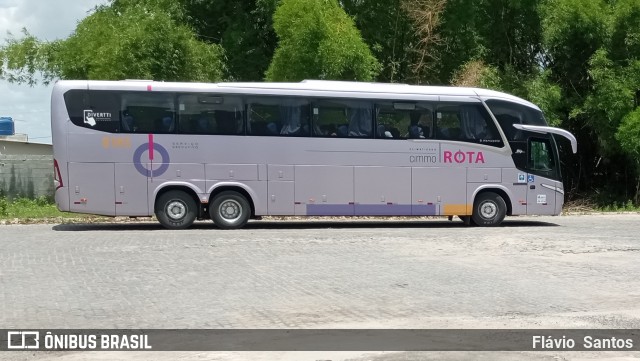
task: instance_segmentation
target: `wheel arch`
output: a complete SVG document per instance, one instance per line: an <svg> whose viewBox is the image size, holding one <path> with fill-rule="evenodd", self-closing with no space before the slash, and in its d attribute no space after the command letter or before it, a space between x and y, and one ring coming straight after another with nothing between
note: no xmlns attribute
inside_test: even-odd
<svg viewBox="0 0 640 361"><path fill-rule="evenodd" d="M154 212L156 207L157 202L161 195L174 190L182 191L192 197L198 206L199 209L198 214L198 218L203 218L204 210L203 204L198 195L199 189L188 183L164 183L157 187L154 192L153 203L153 208Z"/></svg>
<svg viewBox="0 0 640 361"><path fill-rule="evenodd" d="M474 205L477 198L480 194L491 192L495 193L501 196L505 202L507 209L506 215L511 216L513 207L512 204L512 198L513 200L512 194L507 188L501 185L493 184L488 184L477 188L474 192L472 196L472 200L471 204Z"/></svg>

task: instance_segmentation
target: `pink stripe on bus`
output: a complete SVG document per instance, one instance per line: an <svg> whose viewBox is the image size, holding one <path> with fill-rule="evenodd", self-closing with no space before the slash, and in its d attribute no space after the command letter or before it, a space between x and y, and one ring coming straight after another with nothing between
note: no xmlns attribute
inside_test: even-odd
<svg viewBox="0 0 640 361"><path fill-rule="evenodd" d="M154 157L153 155L154 151L153 134L149 134L148 136L149 150L149 158L151 161L155 158Z"/></svg>

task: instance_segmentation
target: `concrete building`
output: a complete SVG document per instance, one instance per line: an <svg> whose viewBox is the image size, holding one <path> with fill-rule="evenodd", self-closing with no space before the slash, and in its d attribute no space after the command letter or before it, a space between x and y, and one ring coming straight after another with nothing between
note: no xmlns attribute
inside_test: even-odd
<svg viewBox="0 0 640 361"><path fill-rule="evenodd" d="M33 143L29 142L27 135L18 134L11 136L0 136L0 155L45 155L52 156L52 144Z"/></svg>
<svg viewBox="0 0 640 361"><path fill-rule="evenodd" d="M53 162L52 147L50 144L32 143L28 142L26 135L13 135L9 136L0 136L0 195L11 197L26 197L53 196Z"/></svg>

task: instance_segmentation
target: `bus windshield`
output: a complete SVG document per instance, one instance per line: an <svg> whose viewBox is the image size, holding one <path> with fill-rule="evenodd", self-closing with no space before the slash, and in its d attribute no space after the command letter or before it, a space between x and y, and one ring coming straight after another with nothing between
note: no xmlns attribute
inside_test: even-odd
<svg viewBox="0 0 640 361"><path fill-rule="evenodd" d="M542 126L546 126L547 124L542 112L536 109L519 104L500 100L489 100L486 102L506 136L508 141L513 141L522 140L523 135L522 131L514 128L512 124L521 124Z"/></svg>

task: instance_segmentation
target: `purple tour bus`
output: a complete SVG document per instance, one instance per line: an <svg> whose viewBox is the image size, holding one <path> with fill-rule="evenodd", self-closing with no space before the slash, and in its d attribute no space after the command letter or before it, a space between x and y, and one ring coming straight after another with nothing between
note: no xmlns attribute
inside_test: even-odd
<svg viewBox="0 0 640 361"><path fill-rule="evenodd" d="M565 130L549 127L539 107L513 95L482 89L332 81L305 81L298 83L181 83L129 80L125 81L57 81L52 94L52 131L57 208L63 211L111 216L145 217L155 215L164 228L185 229L197 219L211 218L218 227L228 229L243 227L249 219L270 216L458 216L469 225L498 226L506 215L559 215L565 200L555 134L569 139L574 154L577 150L576 138Z"/></svg>

